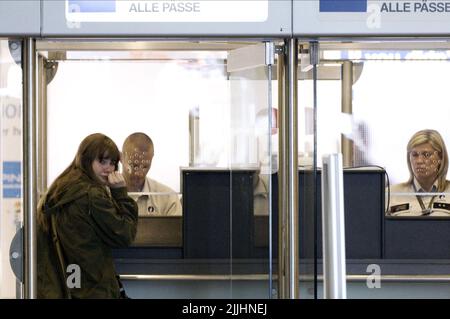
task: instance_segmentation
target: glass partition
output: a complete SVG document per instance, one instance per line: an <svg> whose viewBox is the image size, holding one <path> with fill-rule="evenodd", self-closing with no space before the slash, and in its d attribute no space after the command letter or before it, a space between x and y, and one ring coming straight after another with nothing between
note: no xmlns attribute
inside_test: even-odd
<svg viewBox="0 0 450 319"><path fill-rule="evenodd" d="M0 205L1 209L0 220L0 298L22 298L22 264L23 260L22 235L21 229L23 222L22 195L23 197L22 174L22 95L22 41L12 39L0 39L0 103L1 107L0 128L1 132L0 139L0 173L2 182L0 186Z"/></svg>
<svg viewBox="0 0 450 319"><path fill-rule="evenodd" d="M38 49L48 69L56 70L47 87L47 100L44 119L47 132L44 161L48 186L73 159L80 141L89 134L99 131L111 137L122 151L121 169L126 175L129 194L137 202L139 209L138 233L131 248L114 250L118 271L122 276L131 297L146 298L271 298L271 210L272 142L276 137L275 123L276 109L272 107L271 64L266 64L267 44L258 42L130 42L105 43L61 41L56 43L38 42ZM152 139L151 148L131 143L129 134L142 132ZM144 280L138 280L136 275L144 275ZM156 276L161 280L149 281Z"/></svg>
<svg viewBox="0 0 450 319"><path fill-rule="evenodd" d="M431 277L445 274L437 267L420 267L421 264L445 263L450 257L448 248L450 225L450 183L448 179L448 156L446 146L450 141L447 122L449 116L447 83L450 51L447 41L359 42L325 42L319 42L319 63L314 77L308 49L310 43L304 43L300 53L299 78L299 153L300 170L310 168L317 159L317 169L311 173L320 175L321 157L328 153L341 153L343 157L345 227L348 289L348 298L376 298L383 293L387 296L400 287L411 287L413 281L426 284ZM304 198L306 203L308 195L320 207L320 192L309 191L305 184ZM316 253L321 259L322 237L319 223L315 236L318 247ZM423 290L419 295L426 296L432 290ZM314 95L314 78L317 78L316 95ZM322 266L319 259L317 271L321 274ZM308 219L307 208L302 214ZM309 184L313 189L317 179ZM322 290L319 280L319 294Z"/></svg>
<svg viewBox="0 0 450 319"><path fill-rule="evenodd" d="M340 116L340 110L333 107L337 103L334 95L328 93L340 94L340 82L335 73L335 65L327 66L318 63L318 51L313 47L316 43L299 43L298 76L298 151L299 197L299 252L301 271L300 296L306 298L322 298L322 289L318 287L318 280L322 272L322 243L321 176L322 154L336 153L340 134L335 134L339 130ZM323 126L327 129L322 131Z"/></svg>
<svg viewBox="0 0 450 319"><path fill-rule="evenodd" d="M230 52L227 61L227 70L230 83L230 147L229 166L231 170L230 181L232 188L231 193L233 197L231 201L230 214L232 218L231 225L234 238L232 242L232 275L242 276L243 263L242 258L259 259L261 263L256 271L258 276L267 276L268 280L262 283L263 291L267 292L259 298L269 298L276 297L276 291L273 280L273 248L278 245L273 231L272 192L272 177L276 172L276 152L273 145L277 140L277 108L273 107L272 80L275 56L269 56L274 50L274 43L262 43L256 45L240 48ZM245 192L246 187L251 195L250 202L244 204L238 200L239 194ZM233 296L239 296L240 287L235 287L233 291ZM248 212L243 209L244 205L250 206ZM247 248L249 253L244 253ZM249 176L243 179L245 175Z"/></svg>

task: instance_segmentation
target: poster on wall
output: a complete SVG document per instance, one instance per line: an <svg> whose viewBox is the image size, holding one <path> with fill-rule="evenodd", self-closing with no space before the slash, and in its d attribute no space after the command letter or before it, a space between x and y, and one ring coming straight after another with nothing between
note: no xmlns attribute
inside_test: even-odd
<svg viewBox="0 0 450 319"><path fill-rule="evenodd" d="M22 71L20 67L14 60L11 51L21 51L20 47L16 47L14 42L4 41L0 41L0 107L1 111L0 122L0 176L1 180L0 187L0 283L0 298L17 298L17 288L18 282L11 268L9 254L11 243L17 231L22 225L22 111Z"/></svg>
<svg viewBox="0 0 450 319"><path fill-rule="evenodd" d="M10 198L21 198L21 161L3 161L2 173L2 181L3 199Z"/></svg>

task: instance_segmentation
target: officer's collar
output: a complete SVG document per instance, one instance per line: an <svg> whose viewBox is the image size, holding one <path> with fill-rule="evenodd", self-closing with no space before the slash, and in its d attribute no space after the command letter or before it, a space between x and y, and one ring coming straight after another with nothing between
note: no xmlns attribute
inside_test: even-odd
<svg viewBox="0 0 450 319"><path fill-rule="evenodd" d="M422 187L415 177L414 176L413 183L414 183L414 187L417 191L418 192L426 192ZM431 191L432 192L437 192L438 188L438 179L436 179L436 180L433 184Z"/></svg>
<svg viewBox="0 0 450 319"><path fill-rule="evenodd" d="M147 178L145 178L144 186L143 187L142 192L146 193L150 193L151 192L150 183L149 179Z"/></svg>

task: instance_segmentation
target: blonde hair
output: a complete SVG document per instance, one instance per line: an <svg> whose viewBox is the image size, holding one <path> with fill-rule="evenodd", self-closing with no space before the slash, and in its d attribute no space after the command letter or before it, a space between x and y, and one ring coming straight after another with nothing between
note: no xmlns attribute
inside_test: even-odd
<svg viewBox="0 0 450 319"><path fill-rule="evenodd" d="M440 157L440 161L437 178L438 182L438 192L442 192L445 190L447 182L446 179L448 168L448 155L446 147L443 139L440 134L436 130L426 129L417 132L412 136L407 145L407 163L410 174L410 177L407 184L413 183L414 175L409 155L412 149L417 146L425 143L429 143L435 151L439 153Z"/></svg>

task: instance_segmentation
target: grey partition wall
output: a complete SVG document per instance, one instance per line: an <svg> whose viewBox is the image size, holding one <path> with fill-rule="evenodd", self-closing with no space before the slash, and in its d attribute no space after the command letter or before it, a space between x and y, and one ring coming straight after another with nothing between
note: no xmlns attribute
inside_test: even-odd
<svg viewBox="0 0 450 319"><path fill-rule="evenodd" d="M297 1L293 0L293 36L315 36L326 35L330 36L355 35L393 36L398 35L413 36L428 35L448 35L450 28L450 1L402 1L398 0L384 1L362 0L305 0Z"/></svg>
<svg viewBox="0 0 450 319"><path fill-rule="evenodd" d="M292 1L288 0L219 1L213 0L181 1L126 1L112 0L94 1L88 5L86 1L68 0L64 1L42 0L43 8L42 36L175 36L179 37L188 36L288 36L292 34L291 16Z"/></svg>
<svg viewBox="0 0 450 319"><path fill-rule="evenodd" d="M385 231L384 242L385 258L390 259L450 259L450 219L446 218L392 218L386 217L384 221L384 227Z"/></svg>
<svg viewBox="0 0 450 319"><path fill-rule="evenodd" d="M23 0L19 1L7 0L0 0L0 36L21 36L23 35L32 36L40 34L40 9L41 5L40 1L32 0Z"/></svg>

